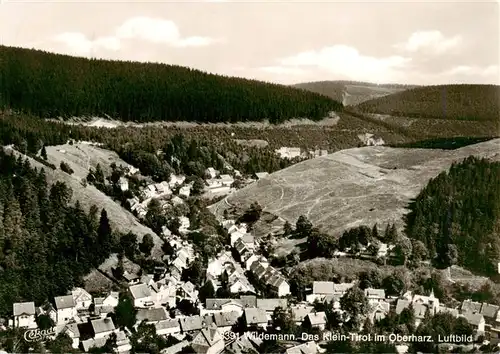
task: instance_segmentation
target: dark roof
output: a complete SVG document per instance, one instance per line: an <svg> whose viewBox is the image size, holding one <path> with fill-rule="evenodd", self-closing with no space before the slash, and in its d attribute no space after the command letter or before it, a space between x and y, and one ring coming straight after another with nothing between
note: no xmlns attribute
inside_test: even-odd
<svg viewBox="0 0 500 354"><path fill-rule="evenodd" d="M474 302L470 300L464 300L461 308L462 313L468 312L473 313L478 313L482 310L481 309L482 304L478 302Z"/></svg>
<svg viewBox="0 0 500 354"><path fill-rule="evenodd" d="M288 303L287 299L277 298L269 298L265 299L257 299L257 308L262 309L266 311L272 312L273 311L278 307L282 307L284 309L288 307Z"/></svg>
<svg viewBox="0 0 500 354"><path fill-rule="evenodd" d="M256 307L257 305L257 299L255 295L241 295L239 299L239 300L245 308L246 307Z"/></svg>
<svg viewBox="0 0 500 354"><path fill-rule="evenodd" d="M230 311L232 312L222 312L216 313L213 315L215 324L219 327L222 327L231 326L237 323L239 317L239 313L235 311Z"/></svg>
<svg viewBox="0 0 500 354"><path fill-rule="evenodd" d="M115 330L115 327L113 322L111 318L106 318L102 319L98 319L91 321L92 327L95 334L111 331Z"/></svg>
<svg viewBox="0 0 500 354"><path fill-rule="evenodd" d="M74 300L72 295L65 295L67 296L63 296L55 297L54 300L57 311L58 310L75 307L75 305Z"/></svg>
<svg viewBox="0 0 500 354"><path fill-rule="evenodd" d="M160 308L144 309L138 309L136 316L136 318L138 322L143 322L141 321L145 320L148 322L156 322L168 319L169 318L165 309L161 307Z"/></svg>
<svg viewBox="0 0 500 354"><path fill-rule="evenodd" d="M202 328L202 324L201 317L197 315L196 316L192 316L179 319L182 331L185 332L197 330L199 330Z"/></svg>
<svg viewBox="0 0 500 354"><path fill-rule="evenodd" d="M496 316L500 307L496 305L492 305L487 303L483 303L481 307L481 311L480 312L484 317L491 318L496 318Z"/></svg>

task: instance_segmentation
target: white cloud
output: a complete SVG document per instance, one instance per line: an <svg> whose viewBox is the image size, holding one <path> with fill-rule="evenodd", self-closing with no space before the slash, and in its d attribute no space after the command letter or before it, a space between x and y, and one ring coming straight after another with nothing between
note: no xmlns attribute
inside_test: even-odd
<svg viewBox="0 0 500 354"><path fill-rule="evenodd" d="M115 51L120 49L120 42L116 38L112 37L101 37L94 40L87 38L84 34L76 32L65 32L54 37L54 41L63 43L68 46L72 53L73 54L86 56L91 54L95 50L101 49L105 49Z"/></svg>
<svg viewBox="0 0 500 354"><path fill-rule="evenodd" d="M456 76L454 75L467 76L482 77L486 78L490 77L498 80L500 74L498 65L491 65L486 67L472 66L460 65L462 66L457 66L443 73L444 76Z"/></svg>
<svg viewBox="0 0 500 354"><path fill-rule="evenodd" d="M85 34L77 32L68 32L57 35L53 39L57 42L64 43L68 48L71 54L84 56L93 55L98 51L103 49L111 51L117 51L121 49L123 40L130 40L135 39L160 44L164 44L175 47L203 47L222 41L219 39L215 39L200 36L182 37L178 28L174 21L144 17L135 17L126 21L116 29L114 35L99 37L93 40L87 37Z"/></svg>
<svg viewBox="0 0 500 354"><path fill-rule="evenodd" d="M264 66L266 67L261 67L257 69L265 72L274 74L291 75L302 75L306 73L306 71L301 69L292 67L276 66Z"/></svg>
<svg viewBox="0 0 500 354"><path fill-rule="evenodd" d="M301 69L306 67L318 69L334 75L334 77L347 77L353 80L370 80L376 82L393 82L398 80L401 76L400 69L403 69L412 59L400 56L392 56L379 58L360 54L357 49L344 45L334 45L336 46L326 47L319 50L313 50L304 52L279 60L280 66L288 69L292 68Z"/></svg>
<svg viewBox="0 0 500 354"><path fill-rule="evenodd" d="M395 47L409 52L419 52L421 51L432 54L441 54L454 48L457 48L462 43L462 39L459 35L447 38L439 31L435 30L431 30L429 31L417 31L412 34L405 43L396 44Z"/></svg>
<svg viewBox="0 0 500 354"><path fill-rule="evenodd" d="M155 18L141 17L136 17L128 20L119 27L117 28L116 33L117 38L126 39L138 39L155 43L161 43L179 47L190 47L207 46L217 41L211 38L198 36L182 38L179 30L177 26L173 21Z"/></svg>

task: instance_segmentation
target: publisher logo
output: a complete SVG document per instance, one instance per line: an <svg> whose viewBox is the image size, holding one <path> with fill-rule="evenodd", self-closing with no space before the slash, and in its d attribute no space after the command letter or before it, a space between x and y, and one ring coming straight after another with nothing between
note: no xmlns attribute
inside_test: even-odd
<svg viewBox="0 0 500 354"><path fill-rule="evenodd" d="M45 330L33 329L25 331L24 335L24 339L28 342L31 342L42 341L48 338L49 337L53 336L57 333L54 326L53 328Z"/></svg>

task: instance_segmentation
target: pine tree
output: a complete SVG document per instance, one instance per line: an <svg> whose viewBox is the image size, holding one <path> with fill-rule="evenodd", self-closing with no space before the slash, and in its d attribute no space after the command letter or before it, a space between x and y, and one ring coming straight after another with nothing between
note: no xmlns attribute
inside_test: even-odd
<svg viewBox="0 0 500 354"><path fill-rule="evenodd" d="M44 145L41 150L41 156L46 162L47 160L48 159L46 150L45 145Z"/></svg>
<svg viewBox="0 0 500 354"><path fill-rule="evenodd" d="M102 209L100 218L99 225L97 232L97 241L98 253L100 261L104 260L105 257L111 252L112 244L112 236L110 223L105 209Z"/></svg>

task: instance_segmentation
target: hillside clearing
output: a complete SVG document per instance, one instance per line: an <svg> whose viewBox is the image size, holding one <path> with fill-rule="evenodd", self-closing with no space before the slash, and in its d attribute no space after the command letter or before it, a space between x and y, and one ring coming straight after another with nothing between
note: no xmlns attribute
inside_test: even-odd
<svg viewBox="0 0 500 354"><path fill-rule="evenodd" d="M139 223L135 216L107 196L92 185L87 185L85 188L81 183L81 178L76 175L76 170L74 175L69 175L59 169L53 170L47 167L35 160L11 149L7 151L13 151L17 156L21 155L29 160L31 166L38 169L43 168L46 173L48 183L63 182L72 189L72 202L79 200L82 207L87 212L92 205L106 209L111 225L114 229L124 233L132 232L138 236L138 242L141 242L144 235L149 233L153 236L154 246L151 254L153 258L160 258L163 253L161 249L163 242L159 236L154 233L151 229ZM68 155L72 158L64 159L65 153L61 156L48 156L49 160L55 162L60 158L72 166L77 167L77 160L74 159L75 155ZM79 171L83 170L86 162L83 157L80 161ZM51 149L47 148L47 154L49 155L49 150L54 151L61 148L56 146ZM109 151L109 158L114 155Z"/></svg>
<svg viewBox="0 0 500 354"><path fill-rule="evenodd" d="M409 149L374 146L344 150L325 156L305 161L274 173L228 196L227 203L223 200L210 207L214 212L221 213L228 208L228 204L244 209L257 200L265 211L276 215L294 224L300 215L306 215L313 224L328 233L339 234L346 229L362 225L396 223L400 229L403 225L402 217L406 214L408 202L417 195L430 179L449 168L454 161L458 161L472 155L500 160L500 138L452 150Z"/></svg>

